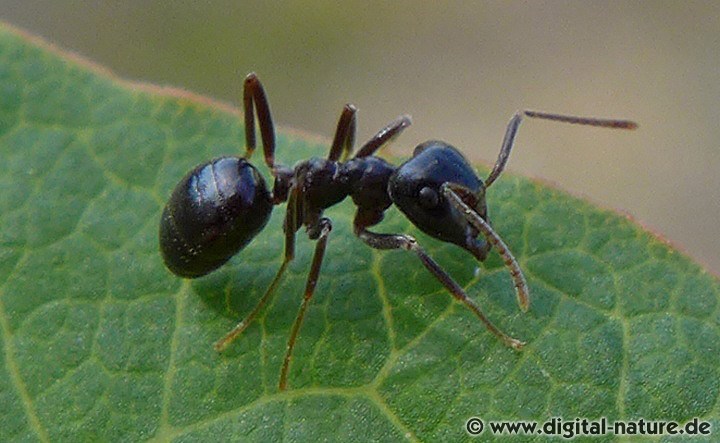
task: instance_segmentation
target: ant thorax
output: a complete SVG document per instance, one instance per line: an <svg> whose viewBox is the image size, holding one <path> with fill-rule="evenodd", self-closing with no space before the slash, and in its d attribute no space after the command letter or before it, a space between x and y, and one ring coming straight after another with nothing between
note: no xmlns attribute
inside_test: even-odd
<svg viewBox="0 0 720 443"><path fill-rule="evenodd" d="M353 199L354 204L360 208L378 210L385 210L392 204L388 192L388 185L390 177L396 170L395 166L378 157L370 156L366 157L353 158L344 163L316 157L299 162L292 168L292 178L276 176L275 188L279 190L287 189L291 186L297 186L303 194L303 203L316 210L324 210L340 202L349 196Z"/></svg>

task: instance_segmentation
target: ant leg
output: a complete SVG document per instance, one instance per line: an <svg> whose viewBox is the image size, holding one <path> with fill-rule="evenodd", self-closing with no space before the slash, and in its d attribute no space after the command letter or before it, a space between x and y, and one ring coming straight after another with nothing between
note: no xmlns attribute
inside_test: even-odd
<svg viewBox="0 0 720 443"><path fill-rule="evenodd" d="M265 306L275 292L287 267L294 257L296 228L297 224L297 205L298 193L294 187L291 191L287 205L285 223L285 252L284 259L274 278L262 297L251 312L228 333L214 344L216 351L221 352L225 350L231 342L235 340L252 322L261 309Z"/></svg>
<svg viewBox="0 0 720 443"><path fill-rule="evenodd" d="M528 286L521 269L507 246L501 238L483 218L472 208L474 196L471 191L459 185L445 183L442 187L442 191L445 196L452 205L465 216L466 220L486 237L488 243L493 245L501 256L513 279L518 303L522 311L526 312L529 308L530 300Z"/></svg>
<svg viewBox="0 0 720 443"><path fill-rule="evenodd" d="M289 338L286 353L281 371L279 383L279 390L284 391L287 387L287 378L290 366L290 362L297 337L305 315L307 308L315 290L321 267L327 243L328 236L332 229L332 225L329 219L322 217L319 222L320 233L314 254L311 267L308 276L304 293L304 298L297 316L293 324Z"/></svg>
<svg viewBox="0 0 720 443"><path fill-rule="evenodd" d="M590 118L564 115L526 110L519 110L514 114L509 123L503 140L502 147L492 171L485 182L485 187L488 187L497 179L504 169L515 141L515 137L523 117L529 117L568 123L620 129L636 129L638 125L634 122L628 120L608 119Z"/></svg>
<svg viewBox="0 0 720 443"><path fill-rule="evenodd" d="M412 123L410 116L406 115L402 115L382 129L360 148L355 155L354 158L360 158L373 155L379 148L396 136Z"/></svg>
<svg viewBox="0 0 720 443"><path fill-rule="evenodd" d="M484 314L480 308L450 276L422 248L412 236L398 234L385 234L375 233L367 230L365 220L362 219L363 215L359 211L355 219L354 226L355 234L370 247L383 250L394 249L403 249L414 252L428 271L448 290L453 297L460 301L478 317L489 331L499 338L508 346L519 351L525 343L507 335L495 326Z"/></svg>
<svg viewBox="0 0 720 443"><path fill-rule="evenodd" d="M357 108L351 104L345 104L339 120L330 152L328 158L331 161L338 161L342 157L342 162L346 159L352 151L355 140L357 121Z"/></svg>
<svg viewBox="0 0 720 443"><path fill-rule="evenodd" d="M245 77L243 99L245 124L246 146L245 158L248 159L252 156L256 146L254 115L254 107L256 111L262 139L265 162L270 169L274 171L275 132L269 105L265 91L260 81L255 73L250 73Z"/></svg>

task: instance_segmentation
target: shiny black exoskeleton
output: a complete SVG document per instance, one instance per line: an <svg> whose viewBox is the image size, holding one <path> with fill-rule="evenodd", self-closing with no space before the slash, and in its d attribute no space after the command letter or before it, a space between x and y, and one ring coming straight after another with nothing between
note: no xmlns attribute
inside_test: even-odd
<svg viewBox="0 0 720 443"><path fill-rule="evenodd" d="M264 180L255 167L242 158L234 157L221 157L195 168L184 177L176 187L163 211L160 227L160 246L165 263L172 272L182 277L193 278L204 275L218 268L248 244L264 227L269 219L273 206L271 197Z"/></svg>
<svg viewBox="0 0 720 443"><path fill-rule="evenodd" d="M485 187L482 180L478 178L475 171L460 152L449 144L439 141L428 141L416 147L412 158L401 165L391 178L388 190L393 201L408 218L415 225L427 234L443 241L453 243L467 250L480 260L484 260L488 251L487 242L483 239L478 239L478 230L471 226L465 215L452 206L443 195L442 186L447 183L463 186L476 197L479 205L474 208L481 217L486 218L486 211L484 195Z"/></svg>
<svg viewBox="0 0 720 443"><path fill-rule="evenodd" d="M637 125L629 121L593 119L519 110L510 121L497 162L484 183L459 151L443 141L428 141L418 146L409 160L397 167L374 155L376 151L410 124L409 116L401 116L377 133L348 160L353 149L356 126L356 108L346 104L340 117L328 158L313 158L300 162L292 168L274 164L275 142L274 128L265 91L254 73L245 78L243 98L246 136L246 157L222 157L198 166L185 176L175 188L163 212L160 224L160 248L167 267L176 275L192 278L204 275L218 268L247 245L265 226L274 205L287 203L284 222L285 242L284 260L266 292L246 318L214 346L221 351L245 330L275 291L289 263L294 257L296 231L304 226L310 239L317 241L301 307L292 328L279 382L280 389L285 389L292 351L308 305L316 286L332 222L323 215L324 210L350 196L357 207L353 225L355 235L373 249L405 249L413 252L428 271L436 277L454 297L463 303L497 336L510 347L521 349L523 343L503 333L486 318L479 307L451 277L421 248L415 239L407 235L377 233L367 229L381 222L385 211L394 203L422 231L437 239L455 244L468 251L478 260L484 260L492 246L501 255L512 276L521 310L529 307L528 289L520 267L503 241L493 230L488 219L485 197L486 190L504 170L522 117L531 117L598 126L631 129ZM262 176L248 161L255 149L255 112L258 118L265 160L274 177L273 188L269 191Z"/></svg>

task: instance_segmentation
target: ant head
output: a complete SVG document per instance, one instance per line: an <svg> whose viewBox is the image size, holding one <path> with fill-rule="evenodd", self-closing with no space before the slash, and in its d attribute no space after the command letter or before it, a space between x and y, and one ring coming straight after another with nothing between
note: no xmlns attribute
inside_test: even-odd
<svg viewBox="0 0 720 443"><path fill-rule="evenodd" d="M460 185L472 192L475 201L474 210L485 219L487 213L485 201L485 186L463 155L455 148L445 142L437 141L428 141L416 147L413 157L400 166L391 177L388 188L392 200L408 218L411 222L427 234L440 240L453 243L469 251L477 256L482 244L476 238L479 232L468 223L466 216L448 202L444 196L442 188L445 182Z"/></svg>

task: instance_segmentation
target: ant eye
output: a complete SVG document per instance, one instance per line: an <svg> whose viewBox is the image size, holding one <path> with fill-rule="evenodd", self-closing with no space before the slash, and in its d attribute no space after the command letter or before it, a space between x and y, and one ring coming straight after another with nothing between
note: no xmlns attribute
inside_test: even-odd
<svg viewBox="0 0 720 443"><path fill-rule="evenodd" d="M419 202L421 206L427 209L432 209L438 206L439 201L439 197L436 191L429 187L423 187L419 193Z"/></svg>

